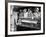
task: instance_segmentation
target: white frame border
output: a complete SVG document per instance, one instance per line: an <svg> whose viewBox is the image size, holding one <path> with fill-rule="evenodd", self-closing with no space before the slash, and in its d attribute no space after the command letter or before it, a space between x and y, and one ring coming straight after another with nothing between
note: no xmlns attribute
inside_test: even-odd
<svg viewBox="0 0 46 37"><path fill-rule="evenodd" d="M31 4L21 3L10 3L12 2L8 3L8 35L12 35L16 34L14 35L23 34L30 34L39 33L43 33L43 4L35 4L29 3ZM41 30L35 31L22 31L10 32L10 6L12 5L23 6L40 6L41 8Z"/></svg>

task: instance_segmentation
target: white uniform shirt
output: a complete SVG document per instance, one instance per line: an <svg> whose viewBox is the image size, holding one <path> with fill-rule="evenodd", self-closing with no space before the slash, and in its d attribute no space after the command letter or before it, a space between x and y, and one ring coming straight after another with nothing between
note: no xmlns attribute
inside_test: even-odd
<svg viewBox="0 0 46 37"><path fill-rule="evenodd" d="M25 14L24 12L24 17L27 18L28 16L28 12L26 12Z"/></svg>

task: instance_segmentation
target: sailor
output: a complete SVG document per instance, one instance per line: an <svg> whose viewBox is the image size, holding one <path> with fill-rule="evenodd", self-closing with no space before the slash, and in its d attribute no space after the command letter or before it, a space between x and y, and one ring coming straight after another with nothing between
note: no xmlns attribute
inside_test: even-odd
<svg viewBox="0 0 46 37"><path fill-rule="evenodd" d="M34 14L35 18L39 19L41 17L41 13L39 12L39 8L36 8Z"/></svg>
<svg viewBox="0 0 46 37"><path fill-rule="evenodd" d="M28 10L28 17L31 17L29 18L34 19L32 11L29 9Z"/></svg>
<svg viewBox="0 0 46 37"><path fill-rule="evenodd" d="M24 14L24 18L28 18L28 13L26 8L23 10Z"/></svg>

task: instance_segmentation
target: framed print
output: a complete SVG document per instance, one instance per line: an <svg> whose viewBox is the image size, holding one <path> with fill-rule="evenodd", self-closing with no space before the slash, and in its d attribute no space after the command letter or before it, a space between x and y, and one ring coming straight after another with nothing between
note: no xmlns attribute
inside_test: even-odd
<svg viewBox="0 0 46 37"><path fill-rule="evenodd" d="M38 35L46 33L45 32L45 7L43 6L45 6L44 2L39 3L41 2L21 2L23 1L19 2L15 1L16 2L8 2L7 11L7 35L15 36L22 35Z"/></svg>

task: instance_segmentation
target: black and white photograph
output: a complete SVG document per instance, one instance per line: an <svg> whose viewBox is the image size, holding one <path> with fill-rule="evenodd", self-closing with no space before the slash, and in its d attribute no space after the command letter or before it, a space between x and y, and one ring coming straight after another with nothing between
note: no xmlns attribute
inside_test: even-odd
<svg viewBox="0 0 46 37"><path fill-rule="evenodd" d="M23 31L27 30L25 31L32 30L40 30L41 28L41 7L30 7L32 6L28 7L20 7L16 6L12 6L10 7L14 9L11 9L12 14L11 12L10 19L10 28L11 26L10 31ZM12 11L13 11L14 12L12 12Z"/></svg>
<svg viewBox="0 0 46 37"><path fill-rule="evenodd" d="M34 3L36 4L30 3L18 3L16 2L12 3L14 2L9 2L8 5L8 35L13 35L26 34L30 34L41 33L45 32L43 30L45 29L43 28L44 24L43 22L44 20L43 21L44 17L43 19L44 13L43 14L44 10L43 12L44 7L43 9L43 4L38 4Z"/></svg>

